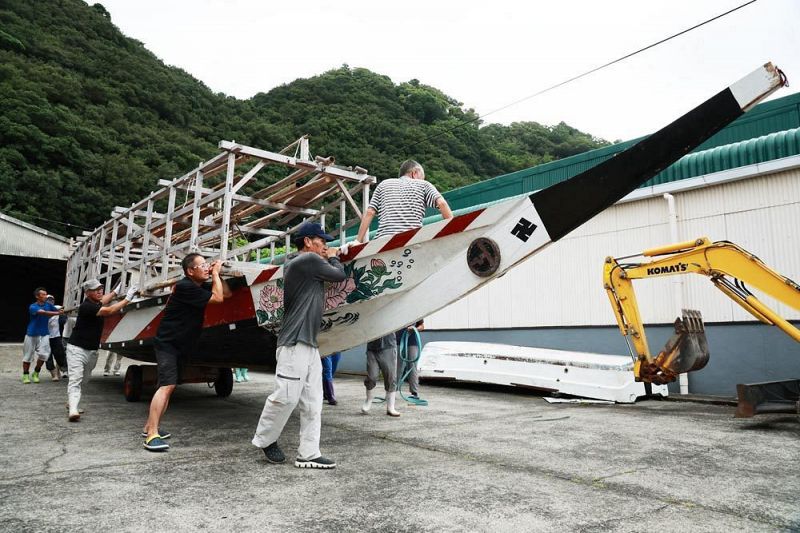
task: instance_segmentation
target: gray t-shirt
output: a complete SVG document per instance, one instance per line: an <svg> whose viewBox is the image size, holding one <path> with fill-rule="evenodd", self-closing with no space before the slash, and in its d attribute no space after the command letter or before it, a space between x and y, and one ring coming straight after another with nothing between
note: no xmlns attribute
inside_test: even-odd
<svg viewBox="0 0 800 533"><path fill-rule="evenodd" d="M293 257L290 257L284 267L284 318L278 337L277 346L293 346L299 342L318 347L317 337L321 326L324 303L324 282L342 282L345 278L344 268L338 258L334 257L326 261L316 253L302 252Z"/></svg>

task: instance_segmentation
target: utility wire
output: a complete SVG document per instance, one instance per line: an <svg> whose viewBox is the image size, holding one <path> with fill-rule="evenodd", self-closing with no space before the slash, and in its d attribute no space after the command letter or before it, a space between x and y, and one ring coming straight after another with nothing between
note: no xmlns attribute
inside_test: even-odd
<svg viewBox="0 0 800 533"><path fill-rule="evenodd" d="M519 99L508 104L471 119L458 124L448 129L443 130L406 146L401 149L402 152L422 143L436 138L493 114L575 81L603 69L664 43L726 16L747 6L756 2L758 0L751 0L738 6L665 38L592 69L534 93Z"/></svg>
<svg viewBox="0 0 800 533"><path fill-rule="evenodd" d="M46 218L44 217L27 214L21 215L17 215L20 219L26 218L31 218L62 225L77 228L83 230L89 231L93 228L89 228L73 224Z"/></svg>

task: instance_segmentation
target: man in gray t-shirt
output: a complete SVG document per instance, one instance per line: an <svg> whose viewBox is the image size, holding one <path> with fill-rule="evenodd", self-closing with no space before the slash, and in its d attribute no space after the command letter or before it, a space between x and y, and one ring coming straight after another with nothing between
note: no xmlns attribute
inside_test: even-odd
<svg viewBox="0 0 800 533"><path fill-rule="evenodd" d="M252 443L263 450L270 463L284 463L285 457L278 445L277 440L294 408L300 403L300 441L295 466L303 468L335 468L336 462L322 456L319 450L322 402L322 369L317 339L321 324L324 302L324 282L342 282L346 277L343 266L336 256L339 250L326 246L333 238L325 232L319 224L306 222L299 228L294 241L299 253L288 260L284 267L284 318L278 337L275 391L267 398Z"/></svg>

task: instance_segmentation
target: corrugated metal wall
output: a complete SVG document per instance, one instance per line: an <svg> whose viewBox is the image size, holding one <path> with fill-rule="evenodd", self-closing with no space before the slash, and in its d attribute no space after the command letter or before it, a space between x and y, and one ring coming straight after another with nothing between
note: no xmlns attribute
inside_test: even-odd
<svg viewBox="0 0 800 533"><path fill-rule="evenodd" d="M0 218L0 255L66 260L69 253L68 241L62 237L55 235L2 214Z"/></svg>
<svg viewBox="0 0 800 533"><path fill-rule="evenodd" d="M602 269L605 256L626 256L670 242L666 200L660 197L619 204L607 210L585 225L497 280L426 319L428 329L526 328L548 326L614 325L615 321L602 285ZM796 169L675 194L680 241L706 236L713 240L730 240L758 256L770 267L796 281L800 280L800 170ZM636 282L636 290L644 320L648 323L670 323L676 317L675 280L683 281L683 306L701 310L706 322L750 321L754 319L720 292L704 276L675 276ZM800 319L800 313L764 296L764 301L784 317L794 320Z"/></svg>

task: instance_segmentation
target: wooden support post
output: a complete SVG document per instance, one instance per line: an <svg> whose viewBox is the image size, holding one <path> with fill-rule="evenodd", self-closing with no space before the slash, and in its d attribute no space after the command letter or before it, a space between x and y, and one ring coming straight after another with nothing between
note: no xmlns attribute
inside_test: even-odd
<svg viewBox="0 0 800 533"><path fill-rule="evenodd" d="M340 247L346 243L346 202L342 201L340 204L340 235L339 233Z"/></svg>
<svg viewBox="0 0 800 533"><path fill-rule="evenodd" d="M134 223L134 213L132 209L128 213L128 223L126 229L126 240L123 252L123 268L129 269L130 252L132 244L130 236ZM121 275L121 290L126 290L128 286L129 272L123 271Z"/></svg>
<svg viewBox="0 0 800 533"><path fill-rule="evenodd" d="M119 221L115 218L113 222L112 231L111 242L109 251L106 282L105 283L105 292L108 293L111 289L113 270L116 260L116 244L119 226Z"/></svg>
<svg viewBox="0 0 800 533"><path fill-rule="evenodd" d="M148 269L149 251L153 210L154 200L150 199L147 204L147 207L142 246L142 253L140 261L140 268L138 286L145 290L148 276Z"/></svg>
<svg viewBox="0 0 800 533"><path fill-rule="evenodd" d="M366 214L370 201L370 184L366 182L362 186L362 208L363 206L362 213ZM365 242L369 242L369 230L368 228L365 237Z"/></svg>
<svg viewBox="0 0 800 533"><path fill-rule="evenodd" d="M195 187L193 203L193 209L192 214L190 243L189 252L194 252L199 250L198 243L198 239L200 208L200 203L202 194L203 174L199 169L195 177Z"/></svg>
<svg viewBox="0 0 800 533"><path fill-rule="evenodd" d="M168 206L166 216L164 240L163 244L161 266L161 281L166 281L169 274L170 266L170 255L169 250L172 243L173 220L176 197L176 187L169 187L169 193Z"/></svg>
<svg viewBox="0 0 800 533"><path fill-rule="evenodd" d="M235 163L236 157L234 153L229 153L228 158L228 164L224 191L222 223L220 241L220 246L219 259L223 261L227 259L227 254L229 245L231 213L233 188L233 183L235 168Z"/></svg>

